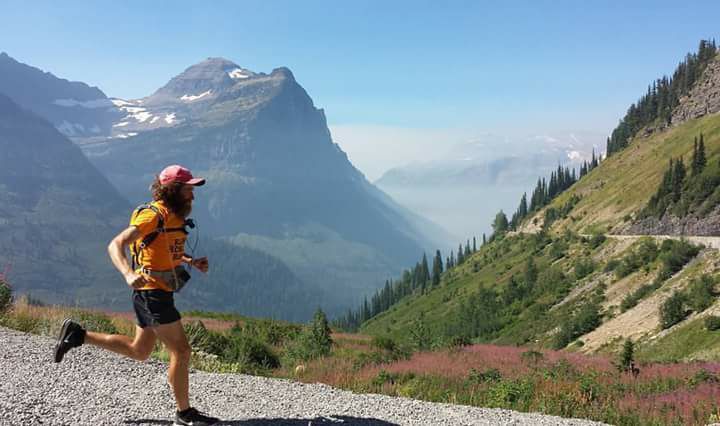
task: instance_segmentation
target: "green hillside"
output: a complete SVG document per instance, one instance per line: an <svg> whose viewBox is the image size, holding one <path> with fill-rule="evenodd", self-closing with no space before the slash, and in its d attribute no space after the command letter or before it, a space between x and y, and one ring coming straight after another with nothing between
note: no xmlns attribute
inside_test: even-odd
<svg viewBox="0 0 720 426"><path fill-rule="evenodd" d="M702 318L720 310L715 304L704 310L685 304L685 320L663 331L660 309L674 291L685 292L704 274L714 280L720 270L720 256L715 249L691 248L693 244L676 240L664 242L650 238L623 239L610 235L624 223L634 220L660 185L670 158L683 158L686 165L690 163L695 137L704 134L707 162L703 175L720 176L720 114L716 114L687 122L667 131L633 139L627 148L612 155L543 209L526 219L517 233L502 234L480 248L462 263L443 273L440 284L423 293L417 291L363 324L362 331L372 335L392 337L420 347L442 346L462 341L533 345L540 347L566 348L586 352L615 351L628 336L638 343L641 356L646 359L720 359L720 337L704 327ZM547 229L541 229L548 209L566 212ZM714 286L710 294L711 302L716 301ZM667 345L674 347L672 353L664 354Z"/></svg>
<svg viewBox="0 0 720 426"><path fill-rule="evenodd" d="M574 195L580 196L580 200L568 217L555 223L554 230L567 228L582 233L588 233L593 231L610 232L630 216L634 216L645 206L660 184L663 174L667 168L669 159L683 157L687 165L692 154L694 137L704 134L708 160L706 173L718 175L720 168L720 114L714 114L698 119L689 121L669 131L652 135L645 138L637 138L624 150L608 158L570 189L556 198L549 206L559 209ZM535 222L540 222L541 215Z"/></svg>

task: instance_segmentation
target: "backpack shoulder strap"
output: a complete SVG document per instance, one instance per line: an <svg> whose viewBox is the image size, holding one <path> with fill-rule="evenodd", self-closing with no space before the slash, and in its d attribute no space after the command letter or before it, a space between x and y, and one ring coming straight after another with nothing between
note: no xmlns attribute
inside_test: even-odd
<svg viewBox="0 0 720 426"><path fill-rule="evenodd" d="M137 242L133 243L131 248L132 266L133 269L140 264L140 258L142 250L153 242L157 237L159 233L165 231L164 222L164 218L160 210L155 206L150 203L146 203L137 207L133 212L132 218L134 218L144 210L149 209L155 212L158 218L158 223L156 229L146 235L139 243Z"/></svg>
<svg viewBox="0 0 720 426"><path fill-rule="evenodd" d="M153 242L160 232L165 232L164 218L160 210L155 206L149 203L148 204L142 205L137 208L135 214L139 214L142 210L149 209L156 213L158 218L158 222L155 230L147 234L142 240L140 244L140 248L142 249L148 246Z"/></svg>

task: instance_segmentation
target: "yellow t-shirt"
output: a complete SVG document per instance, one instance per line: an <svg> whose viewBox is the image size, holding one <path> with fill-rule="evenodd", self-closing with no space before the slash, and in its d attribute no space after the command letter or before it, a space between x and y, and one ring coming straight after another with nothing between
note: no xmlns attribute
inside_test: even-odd
<svg viewBox="0 0 720 426"><path fill-rule="evenodd" d="M137 264L135 272L140 274L143 268L159 271L168 271L181 264L187 236L181 229L184 225L184 219L174 214L160 201L155 201L150 204L157 208L164 219L164 229L178 228L178 230L167 232L160 232L156 237L153 242L143 249L139 249L139 245L144 237L157 229L159 221L158 213L149 208L145 208L131 218L130 225L137 227L140 232L140 237L135 242L138 248ZM173 291L161 278L151 276L143 273L149 283L138 290L145 290L158 289L168 291Z"/></svg>

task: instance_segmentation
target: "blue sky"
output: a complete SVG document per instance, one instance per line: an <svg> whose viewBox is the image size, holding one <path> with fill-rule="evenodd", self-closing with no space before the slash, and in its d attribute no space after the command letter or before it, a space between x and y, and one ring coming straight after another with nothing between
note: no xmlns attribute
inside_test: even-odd
<svg viewBox="0 0 720 426"><path fill-rule="evenodd" d="M109 1L33 2L32 8L25 2L4 0L0 5L0 49L15 58L63 77L98 86L110 97L135 98L148 95L190 65L211 56L223 56L253 71L268 72L278 66L288 66L319 107L324 108L334 135L343 135L350 153L370 138L383 139L377 129L392 129L397 140L406 143L420 136L457 141L482 132L524 135L580 131L593 133L604 140L632 101L636 101L653 78L670 73L686 53L695 50L701 38L719 38L720 2L712 1L448 1L271 1L255 2Z"/></svg>

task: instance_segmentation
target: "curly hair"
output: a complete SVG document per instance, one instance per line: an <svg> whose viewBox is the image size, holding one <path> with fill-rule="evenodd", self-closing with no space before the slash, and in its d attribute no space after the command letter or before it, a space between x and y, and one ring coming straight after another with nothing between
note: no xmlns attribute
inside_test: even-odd
<svg viewBox="0 0 720 426"><path fill-rule="evenodd" d="M156 177L150 188L152 195L153 201L161 201L175 214L181 217L187 217L191 210L191 203L188 202L182 199L181 193L182 183L172 182L164 185L160 183L159 178Z"/></svg>

